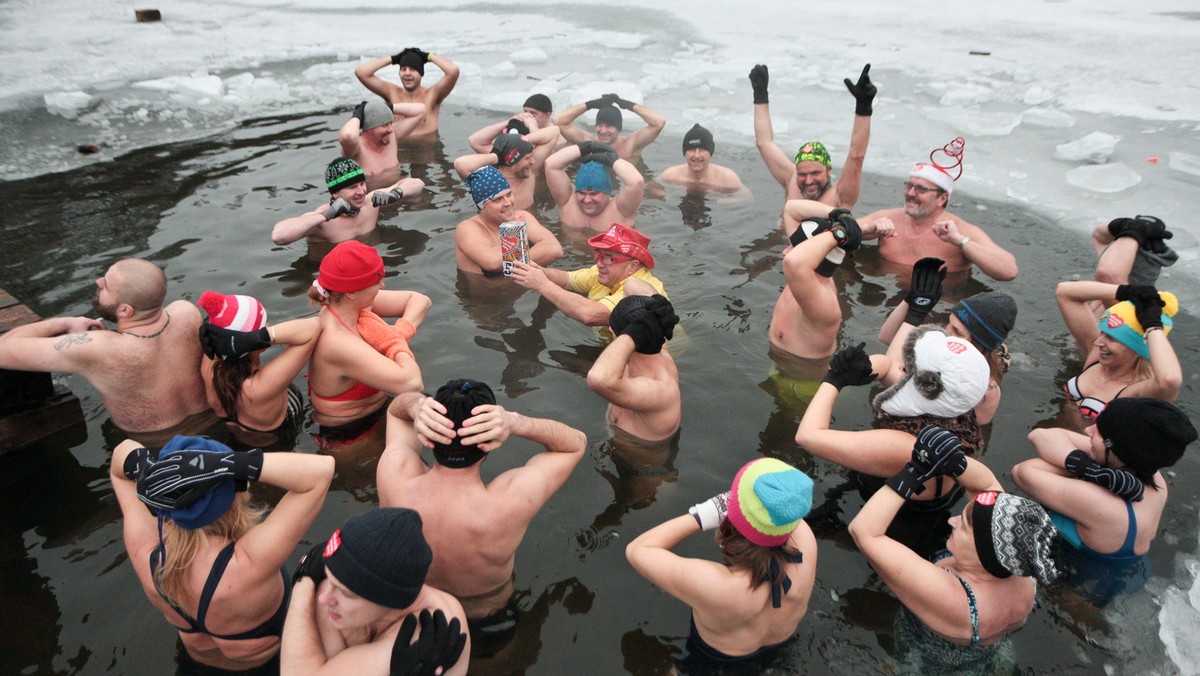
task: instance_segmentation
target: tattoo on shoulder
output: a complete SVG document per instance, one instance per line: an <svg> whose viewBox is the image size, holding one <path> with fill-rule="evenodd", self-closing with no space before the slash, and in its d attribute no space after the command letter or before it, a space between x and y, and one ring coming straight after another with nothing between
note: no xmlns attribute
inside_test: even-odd
<svg viewBox="0 0 1200 676"><path fill-rule="evenodd" d="M63 351L73 346L91 342L91 336L86 332L81 333L71 334L65 336L53 346L58 351Z"/></svg>

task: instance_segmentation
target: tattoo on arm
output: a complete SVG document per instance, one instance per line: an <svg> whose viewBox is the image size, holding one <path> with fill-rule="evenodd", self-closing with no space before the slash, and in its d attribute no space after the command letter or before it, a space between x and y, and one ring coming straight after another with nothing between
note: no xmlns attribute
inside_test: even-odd
<svg viewBox="0 0 1200 676"><path fill-rule="evenodd" d="M65 336L59 341L54 344L55 350L61 352L73 346L91 342L91 337L86 333L70 334Z"/></svg>

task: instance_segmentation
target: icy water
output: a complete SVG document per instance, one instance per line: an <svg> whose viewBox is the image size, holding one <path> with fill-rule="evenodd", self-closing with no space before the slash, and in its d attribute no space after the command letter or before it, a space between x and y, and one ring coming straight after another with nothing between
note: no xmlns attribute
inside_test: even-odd
<svg viewBox="0 0 1200 676"><path fill-rule="evenodd" d="M663 468L633 472L605 425L603 401L587 389L584 373L604 345L594 331L566 318L536 296L479 288L456 276L453 259L453 227L475 211L449 165L471 132L494 118L460 108L442 115L445 146L410 167L430 187L423 202L384 216L376 241L388 268L387 285L431 295L435 306L412 345L430 389L453 377L475 377L493 384L501 404L527 414L557 418L588 433L589 454L532 525L518 554L516 584L522 619L516 638L500 659L475 664L477 673L663 673L688 632L688 608L651 587L626 564L622 549L633 536L723 489L741 464L764 455L783 458L810 473L816 481L812 522L820 543L816 590L780 672L858 674L897 671L893 629L898 605L857 553L844 527L863 503L839 467L812 458L790 440L804 407L768 357L767 326L782 280L776 220L782 198L753 148L722 144L717 160L738 170L757 198L735 206L650 188L637 223L652 239L657 268L682 319L683 336L673 343L684 395L684 419L677 450L646 451L630 462ZM274 248L268 237L273 222L320 202L322 167L335 156L340 113L253 120L215 138L141 150L107 164L2 185L0 284L43 316L87 313L96 278L114 259L145 256L166 268L171 297L197 298L204 288L256 295L276 322L311 311L302 295L317 268L303 243ZM174 633L144 598L122 548L120 514L106 477L109 451L119 440L98 398L83 380L65 380L83 401L87 424L5 460L0 507L0 673L165 673L173 669ZM982 202L956 195L953 210L982 226L1018 257L1022 274L1014 283L995 284L977 274L961 293L998 288L1017 297L1021 312L1009 342L1015 357L984 459L1010 488L1008 469L1033 453L1024 434L1060 414L1062 382L1079 368L1053 299L1054 283L1091 272L1092 256L1083 237L1011 206ZM1025 673L1178 672L1159 639L1161 598L1193 583L1184 563L1195 560L1199 479L1194 453L1171 472L1171 500L1149 562L1157 575L1144 589L1097 609L1068 584L1042 591L1040 606L1014 638L1018 666ZM841 343L873 340L889 307L899 300L895 279L869 246L838 275L846 318ZM338 475L309 541L320 539L350 516L375 507L374 454L338 458ZM835 412L839 429L861 429L871 422L867 388L846 391ZM867 176L859 213L900 203L899 180ZM582 237L559 230L543 194L536 209L568 248L560 267L582 266L591 259ZM1192 316L1181 316L1172 337L1188 375L1199 366ZM679 136L666 135L648 149L644 161L651 175L678 161ZM512 441L484 464L486 477L526 461L534 447ZM717 558L712 540L698 535L679 549L684 554ZM1189 375L1179 402L1195 419L1194 376ZM316 452L307 432L300 437L299 452ZM1186 607L1167 621L1185 620L1196 612Z"/></svg>

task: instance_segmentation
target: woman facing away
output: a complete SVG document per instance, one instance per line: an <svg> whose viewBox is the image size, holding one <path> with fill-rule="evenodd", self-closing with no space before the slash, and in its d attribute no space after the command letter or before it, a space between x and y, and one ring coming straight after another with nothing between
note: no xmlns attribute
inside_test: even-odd
<svg viewBox="0 0 1200 676"><path fill-rule="evenodd" d="M389 394L419 391L423 388L421 371L408 344L431 306L430 298L415 291L383 291L384 266L382 258L374 248L352 240L338 244L321 262L318 276L309 292L310 300L322 306L319 316L321 333L310 359L309 389L314 421L321 425L321 437L328 441L346 443L370 431L384 410ZM398 317L394 325L386 323L381 317Z"/></svg>
<svg viewBox="0 0 1200 676"><path fill-rule="evenodd" d="M298 319L268 327L265 309L257 299L242 295L227 295L205 290L197 304L208 313L207 321L201 326L200 339L206 355L200 367L210 407L226 421L235 437L251 446L285 444L290 448L303 420L304 406L303 396L293 382L308 360L321 330L318 318ZM262 351L275 343L288 346L265 366L261 362Z"/></svg>
<svg viewBox="0 0 1200 676"><path fill-rule="evenodd" d="M813 482L807 475L776 459L761 459L749 462L736 474L730 490L691 508L688 514L676 517L641 534L626 547L626 558L643 577L690 606L692 618L684 666L734 664L744 669L763 667L792 635L806 613L815 577L817 546L814 534L803 520L811 508ZM724 563L681 556L670 551L686 538L703 530L717 529L715 539L722 552Z"/></svg>
<svg viewBox="0 0 1200 676"><path fill-rule="evenodd" d="M284 564L319 513L333 475L334 460L330 457L299 453L238 452L207 438L176 436L156 454L128 440L116 446L109 474L122 511L125 548L146 596L178 632L184 649L177 656L180 674L203 673L213 668L256 674L278 673L278 654L290 587ZM287 490L266 519L262 508L250 506L244 487L249 480L267 483Z"/></svg>
<svg viewBox="0 0 1200 676"><path fill-rule="evenodd" d="M1007 658L1004 638L1024 624L1033 608L1036 589L1035 577L1045 585L1057 578L1059 569L1054 557L1055 531L1046 512L1032 500L997 491L1001 487L987 466L965 456L955 437L944 429L932 425L919 432L909 463L869 499L848 527L853 538L874 570L903 605L897 636L897 646L904 662L915 662L922 673L991 673ZM954 477L973 498L959 515L950 518L952 532L945 544L946 555L929 560L887 535L888 527L913 489L924 479L937 476Z"/></svg>
<svg viewBox="0 0 1200 676"><path fill-rule="evenodd" d="M973 408L980 425L991 423L999 406L1002 394L1000 383L1008 369L1010 353L1005 341L1016 322L1017 306L1012 296L999 292L985 292L959 301L954 307L944 329L945 334L968 340L984 356L988 364L990 376L985 397ZM893 369L880 377L881 382L888 387L903 377L903 347L909 333L922 324L942 295L942 283L946 274L943 260L925 257L914 264L909 291L905 298L892 312L881 328L878 337L888 346L887 354L892 360Z"/></svg>
<svg viewBox="0 0 1200 676"><path fill-rule="evenodd" d="M1068 396L1079 408L1085 426L1091 424L1108 403L1119 397L1151 397L1173 402L1179 392L1182 384L1181 365L1167 336L1173 325L1171 317L1178 311L1178 300L1170 292L1159 292L1152 286L1116 285L1090 281L1061 282L1056 289L1057 300L1068 329L1077 342L1084 369L1063 386ZM1092 301L1100 301L1109 307L1098 322L1088 304Z"/></svg>

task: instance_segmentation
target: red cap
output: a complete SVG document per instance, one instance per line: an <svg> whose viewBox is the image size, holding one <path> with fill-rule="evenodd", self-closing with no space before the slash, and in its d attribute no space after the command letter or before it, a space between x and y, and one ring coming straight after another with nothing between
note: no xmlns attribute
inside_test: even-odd
<svg viewBox="0 0 1200 676"><path fill-rule="evenodd" d="M588 244L597 249L615 251L638 260L648 269L654 269L654 260L648 250L651 239L639 231L619 223L613 223L607 232L594 236L588 240Z"/></svg>
<svg viewBox="0 0 1200 676"><path fill-rule="evenodd" d="M377 250L354 239L338 244L322 259L317 280L319 285L327 291L345 293L358 291L381 281L384 275L384 264Z"/></svg>

